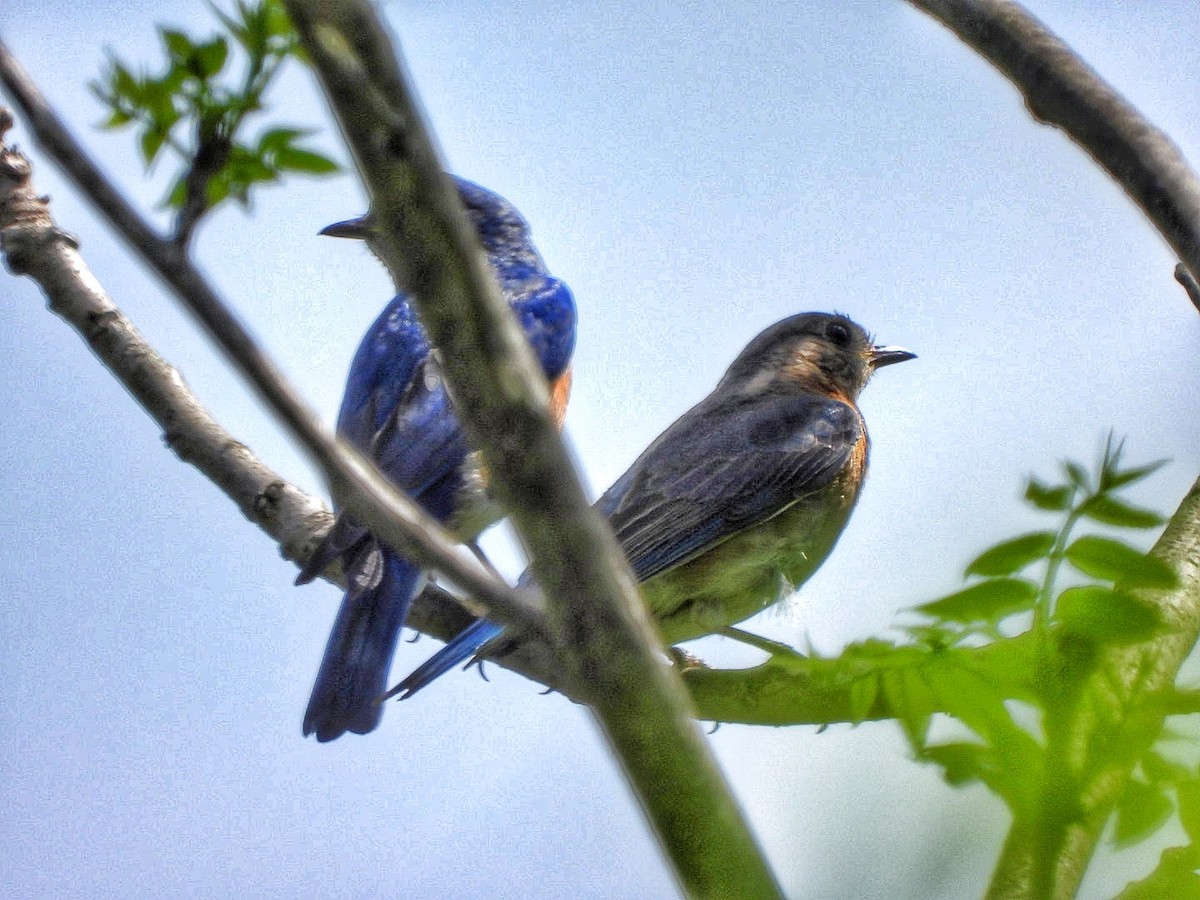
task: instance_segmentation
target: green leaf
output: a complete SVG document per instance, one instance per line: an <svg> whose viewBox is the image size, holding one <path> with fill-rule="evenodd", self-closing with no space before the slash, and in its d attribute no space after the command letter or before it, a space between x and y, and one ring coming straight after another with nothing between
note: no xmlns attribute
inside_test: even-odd
<svg viewBox="0 0 1200 900"><path fill-rule="evenodd" d="M186 175L180 175L176 180L167 195L162 202L163 207L174 209L178 209L182 207L186 199L187 188L186 181Z"/></svg>
<svg viewBox="0 0 1200 900"><path fill-rule="evenodd" d="M860 724L870 712L877 698L880 687L880 681L878 673L871 673L855 679L850 685L849 690L850 709L849 714L851 724Z"/></svg>
<svg viewBox="0 0 1200 900"><path fill-rule="evenodd" d="M1030 609L1038 593L1037 587L1028 581L1006 578L998 578L985 581L955 593L916 607L918 611L935 618L963 623L982 622L997 622L1012 614Z"/></svg>
<svg viewBox="0 0 1200 900"><path fill-rule="evenodd" d="M200 75L204 78L210 78L220 72L226 62L228 51L228 45L224 38L217 37L212 40L196 48L194 59Z"/></svg>
<svg viewBox="0 0 1200 900"><path fill-rule="evenodd" d="M184 33L174 29L160 28L160 34L169 55L178 62L184 62L191 56L195 48L189 37Z"/></svg>
<svg viewBox="0 0 1200 900"><path fill-rule="evenodd" d="M113 92L116 96L134 100L136 99L140 91L139 83L129 71L125 65L115 59L112 64L110 80Z"/></svg>
<svg viewBox="0 0 1200 900"><path fill-rule="evenodd" d="M1118 895L1117 900L1190 900L1200 900L1200 877L1195 870L1200 867L1200 854L1195 846L1167 848L1161 855L1158 867L1145 879L1129 885Z"/></svg>
<svg viewBox="0 0 1200 900"><path fill-rule="evenodd" d="M1050 511L1061 511L1069 508L1073 492L1071 485L1059 485L1051 487L1044 484L1035 477L1030 475L1024 494L1025 499L1037 508Z"/></svg>
<svg viewBox="0 0 1200 900"><path fill-rule="evenodd" d="M1095 536L1086 536L1078 539L1066 549L1065 556L1077 570L1099 580L1118 582L1127 587L1172 588L1177 582L1176 575L1169 565L1154 557L1148 556L1121 541Z"/></svg>
<svg viewBox="0 0 1200 900"><path fill-rule="evenodd" d="M931 718L934 702L932 693L915 667L909 666L901 668L884 670L880 677L882 692L888 703L892 715L896 717L913 747L919 751L923 746Z"/></svg>
<svg viewBox="0 0 1200 900"><path fill-rule="evenodd" d="M226 173L231 184L240 184L247 185L257 182L275 180L278 176L278 170L261 156L240 145L236 145L232 148L226 169Z"/></svg>
<svg viewBox="0 0 1200 900"><path fill-rule="evenodd" d="M260 154L272 153L289 147L295 138L313 133L311 129L301 129L289 127L280 127L268 130L261 135L258 142L257 149Z"/></svg>
<svg viewBox="0 0 1200 900"><path fill-rule="evenodd" d="M1013 574L1034 562L1046 557L1054 545L1056 535L1052 532L1044 531L1032 533L1008 540L989 548L971 562L966 569L966 575L1004 576Z"/></svg>
<svg viewBox="0 0 1200 900"><path fill-rule="evenodd" d="M1107 494L1102 494L1089 499L1081 508L1081 514L1096 521L1115 526L1133 528L1152 528L1163 524L1164 519L1152 511L1127 504Z"/></svg>
<svg viewBox="0 0 1200 900"><path fill-rule="evenodd" d="M276 164L280 169L318 175L325 175L339 172L339 166L331 159L321 154L291 147L278 150L275 159Z"/></svg>
<svg viewBox="0 0 1200 900"><path fill-rule="evenodd" d="M134 117L128 113L119 109L114 108L107 119L101 125L102 128L109 129L113 129L122 127L132 121Z"/></svg>
<svg viewBox="0 0 1200 900"><path fill-rule="evenodd" d="M1200 843L1200 782L1189 780L1177 784L1176 789L1178 804L1179 819L1189 838L1195 844Z"/></svg>
<svg viewBox="0 0 1200 900"><path fill-rule="evenodd" d="M148 80L142 85L139 105L150 113L151 117L157 121L164 121L172 117L178 120L179 112L175 106L176 99L177 83L179 75L178 71L173 71L160 80Z"/></svg>
<svg viewBox="0 0 1200 900"><path fill-rule="evenodd" d="M272 37L283 38L291 38L294 34L290 19L282 3L272 0L264 0L264 21L267 34Z"/></svg>
<svg viewBox="0 0 1200 900"><path fill-rule="evenodd" d="M1119 644L1140 642L1149 639L1162 629L1162 621L1154 609L1142 603L1126 592L1100 586L1092 585L1065 589L1059 596L1054 619L1073 632L1085 635L1098 642Z"/></svg>
<svg viewBox="0 0 1200 900"><path fill-rule="evenodd" d="M1036 642L1031 634L1027 633L1022 636L1000 640L989 644L983 652L968 650L957 660L997 692L1009 698L1034 702L1040 694L1037 688L1037 664L1038 654Z"/></svg>
<svg viewBox="0 0 1200 900"><path fill-rule="evenodd" d="M1071 460L1067 460L1062 463L1064 470L1071 482L1079 488L1085 490L1089 490L1089 481L1085 467Z"/></svg>
<svg viewBox="0 0 1200 900"><path fill-rule="evenodd" d="M167 137L167 132L151 129L142 133L140 140L140 147L145 164L148 168L157 156Z"/></svg>
<svg viewBox="0 0 1200 900"><path fill-rule="evenodd" d="M951 786L958 787L982 780L985 763L984 757L990 754L988 748L977 744L962 742L925 747L919 756L922 760L932 762L942 767L944 780Z"/></svg>
<svg viewBox="0 0 1200 900"><path fill-rule="evenodd" d="M1173 804L1165 792L1158 788L1137 780L1130 780L1118 805L1116 824L1113 836L1113 844L1118 847L1126 847L1144 840L1166 823L1173 811Z"/></svg>
<svg viewBox="0 0 1200 900"><path fill-rule="evenodd" d="M920 670L938 707L957 719L991 745L1002 736L1009 734L1016 726L1007 707L1003 685L991 682L962 663L970 659L970 652L952 651L936 655Z"/></svg>
<svg viewBox="0 0 1200 900"><path fill-rule="evenodd" d="M1177 783L1189 781L1191 772L1188 767L1183 764L1169 759L1157 752L1150 750L1143 754L1139 760L1139 764L1148 781L1155 784L1172 783Z"/></svg>
<svg viewBox="0 0 1200 900"><path fill-rule="evenodd" d="M1143 479L1157 471L1168 463L1170 459L1161 459L1146 465L1121 471L1115 471L1108 477L1106 487L1111 490Z"/></svg>

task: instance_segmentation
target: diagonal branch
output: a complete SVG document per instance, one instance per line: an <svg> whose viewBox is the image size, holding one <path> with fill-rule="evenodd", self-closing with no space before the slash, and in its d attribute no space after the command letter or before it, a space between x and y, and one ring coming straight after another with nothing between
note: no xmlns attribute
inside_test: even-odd
<svg viewBox="0 0 1200 900"><path fill-rule="evenodd" d="M233 501L245 517L279 544L283 556L303 566L334 518L322 502L285 480L217 422L187 385L181 373L148 344L134 323L118 308L93 275L72 237L54 225L46 199L35 192L29 159L4 145L2 135L13 122L7 109L0 107L0 249L13 273L27 275L39 283L51 309L76 331L97 357L162 429L165 441L183 461L192 465ZM454 635L472 620L461 599L431 584L414 602L407 622L415 629L445 640ZM521 651L496 662L559 691L567 692L553 655L545 643L531 639ZM344 587L343 574L333 566L324 577Z"/></svg>
<svg viewBox="0 0 1200 900"><path fill-rule="evenodd" d="M320 536L329 526L333 518L321 501L299 490L273 471L215 421L185 383L181 374L152 348L135 326L115 305L88 268L73 238L53 224L47 198L36 195L31 180L32 166L24 156L5 147L4 134L13 121L7 109L0 106L0 247L12 272L31 276L41 287L52 310L76 330L102 362L161 427L166 444L184 461L194 466L236 503L242 513L278 543L285 558L306 561Z"/></svg>
<svg viewBox="0 0 1200 900"><path fill-rule="evenodd" d="M542 615L525 593L510 587L461 550L445 529L393 486L366 458L323 427L191 262L184 247L158 236L109 182L74 139L6 46L0 41L0 79L22 109L40 143L63 167L85 196L93 199L115 229L199 320L225 354L321 468L345 507L379 536L425 566L440 571L487 605L497 618L538 634L544 630ZM56 234L47 217L34 216L20 227L42 229L31 237L34 247Z"/></svg>
<svg viewBox="0 0 1200 900"><path fill-rule="evenodd" d="M1008 0L909 0L915 6L939 20L1007 77L1021 92L1034 119L1060 128L1120 184L1176 253L1191 274L1200 277L1200 182L1175 144L1097 74L1075 52L1019 4Z"/></svg>
<svg viewBox="0 0 1200 900"><path fill-rule="evenodd" d="M442 350L457 409L474 444L484 453L495 489L532 551L534 571L547 598L548 615L563 645L569 681L590 701L688 895L753 897L778 896L778 888L694 721L679 677L663 664L656 634L639 599L634 581L604 521L591 509L547 412L547 388L486 264L445 175L412 89L402 76L395 51L368 0L292 0L286 4L372 197L371 217L381 226L377 250L399 285L411 291L432 342Z"/></svg>

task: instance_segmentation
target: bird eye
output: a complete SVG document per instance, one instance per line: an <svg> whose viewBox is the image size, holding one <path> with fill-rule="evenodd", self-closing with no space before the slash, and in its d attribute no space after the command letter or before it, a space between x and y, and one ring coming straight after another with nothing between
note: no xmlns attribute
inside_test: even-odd
<svg viewBox="0 0 1200 900"><path fill-rule="evenodd" d="M839 347L845 348L851 343L851 335L849 330L844 324L835 321L828 324L826 331L826 335L830 341Z"/></svg>

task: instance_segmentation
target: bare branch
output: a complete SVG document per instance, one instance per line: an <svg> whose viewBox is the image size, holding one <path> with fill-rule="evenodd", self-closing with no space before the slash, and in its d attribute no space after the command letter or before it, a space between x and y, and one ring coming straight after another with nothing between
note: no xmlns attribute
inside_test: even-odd
<svg viewBox="0 0 1200 900"><path fill-rule="evenodd" d="M527 594L508 586L461 549L444 528L392 485L365 457L324 428L191 262L184 247L158 236L117 192L77 143L6 47L0 41L0 78L30 121L41 146L59 162L83 194L93 200L112 225L197 318L226 355L322 469L344 506L381 538L427 567L440 571L480 601L498 619L538 634L544 631L543 616Z"/></svg>
<svg viewBox="0 0 1200 900"><path fill-rule="evenodd" d="M194 466L234 501L243 514L280 544L284 557L300 562L307 559L321 534L328 528L333 518L321 501L295 488L263 463L212 418L186 384L179 372L157 353L105 293L78 251L76 240L53 224L46 198L37 196L31 185L31 165L24 156L5 147L3 136L12 122L10 111L0 106L0 246L13 273L29 275L43 287L51 310L76 329L92 350L160 426L166 442L182 460Z"/></svg>
<svg viewBox="0 0 1200 900"><path fill-rule="evenodd" d="M1099 76L1077 54L1019 4L1008 0L909 0L914 5L939 20L999 70L1019 89L1032 116L1040 122L1059 127L1121 185L1192 273L1200 272L1200 182L1175 144Z"/></svg>

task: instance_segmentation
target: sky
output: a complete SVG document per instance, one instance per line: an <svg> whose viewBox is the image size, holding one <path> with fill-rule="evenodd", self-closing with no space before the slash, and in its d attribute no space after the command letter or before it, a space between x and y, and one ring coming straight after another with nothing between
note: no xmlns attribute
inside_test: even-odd
<svg viewBox="0 0 1200 900"><path fill-rule="evenodd" d="M964 564L993 541L1048 524L1018 502L1028 473L1052 477L1061 458L1094 460L1109 429L1125 438L1129 461L1173 460L1132 498L1170 512L1200 471L1199 316L1172 279L1173 255L1122 192L1062 135L1029 119L1015 89L941 27L903 3L388 3L385 8L451 170L501 193L521 209L551 270L573 287L581 312L568 440L594 495L604 490L661 430L709 391L738 350L766 325L798 311L839 310L920 360L881 372L861 397L872 438L871 480L837 550L794 600L748 623L763 635L832 655L851 640L894 635L905 609L958 588ZM456 674L386 715L377 732L324 745L300 737L300 720L340 595L331 585L292 587L296 569L209 484L165 450L160 433L25 280L0 274L0 540L0 797L0 879L10 896L307 896L660 898L675 892L632 798L586 711L510 673ZM982 893L1008 820L1001 804L980 788L954 790L912 759L894 723L825 729L722 726L709 740L790 898L957 898ZM320 227L363 211L362 189L350 173L333 180L294 179L259 194L250 214L227 208L201 227L194 251L203 269L317 410L332 423L356 342L391 292L386 274L362 247L316 236ZM15 2L7 4L2 37L112 177L148 211L162 198L167 169L144 176L130 134L97 132L102 112L86 88L111 53L157 64L155 23L212 32L204 4ZM12 136L30 155L59 225L77 235L94 274L228 429L288 479L324 496L321 479L166 292L127 253L18 126ZM1200 25L1193 2L1125 3L1039 0L1029 6L1196 162L1200 160ZM273 95L279 119L321 129L313 142L347 161L309 74L297 69ZM1161 845L1099 858L1080 896L1108 897L1156 860ZM693 648L716 665L750 665L758 657L715 638ZM406 671L437 645L401 645L395 672ZM508 572L521 567L498 537L492 545Z"/></svg>

